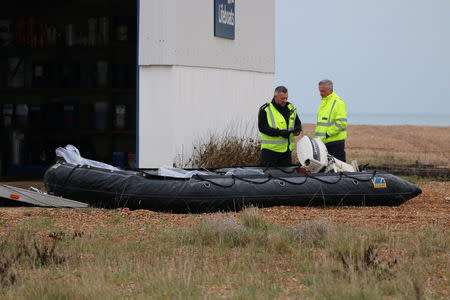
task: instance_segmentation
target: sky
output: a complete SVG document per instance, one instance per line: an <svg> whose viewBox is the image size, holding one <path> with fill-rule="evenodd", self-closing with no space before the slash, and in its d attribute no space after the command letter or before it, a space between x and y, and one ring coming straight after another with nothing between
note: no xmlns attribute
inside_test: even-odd
<svg viewBox="0 0 450 300"><path fill-rule="evenodd" d="M317 1L297 0L275 0L276 16L275 41L275 85L285 85L289 90L289 101L297 106L298 111L311 114L316 112L321 100L316 86L321 79L328 78L334 82L334 91L346 101L348 114L395 114L414 115L437 114L450 117L450 0L321 0Z"/></svg>

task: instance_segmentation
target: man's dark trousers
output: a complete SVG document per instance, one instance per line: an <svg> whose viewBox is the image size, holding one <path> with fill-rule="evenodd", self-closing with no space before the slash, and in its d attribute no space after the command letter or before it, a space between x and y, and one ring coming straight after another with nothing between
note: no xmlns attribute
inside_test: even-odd
<svg viewBox="0 0 450 300"><path fill-rule="evenodd" d="M292 165L292 158L291 151L281 152L277 152L266 149L262 149L261 154L261 166L268 167L284 166L288 166Z"/></svg>
<svg viewBox="0 0 450 300"><path fill-rule="evenodd" d="M340 160L344 162L346 162L345 144L345 140L340 141L330 142L325 144L329 154Z"/></svg>

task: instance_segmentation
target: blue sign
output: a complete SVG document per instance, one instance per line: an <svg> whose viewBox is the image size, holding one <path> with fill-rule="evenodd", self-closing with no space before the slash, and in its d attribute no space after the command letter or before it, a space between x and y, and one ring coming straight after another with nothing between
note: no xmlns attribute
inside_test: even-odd
<svg viewBox="0 0 450 300"><path fill-rule="evenodd" d="M234 40L235 36L235 0L214 0L214 36L222 37Z"/></svg>

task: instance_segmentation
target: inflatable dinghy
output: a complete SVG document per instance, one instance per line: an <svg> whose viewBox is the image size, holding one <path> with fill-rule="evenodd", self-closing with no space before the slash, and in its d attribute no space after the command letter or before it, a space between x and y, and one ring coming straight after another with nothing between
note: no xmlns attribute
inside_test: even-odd
<svg viewBox="0 0 450 300"><path fill-rule="evenodd" d="M399 205L421 193L421 189L415 185L386 172L367 172L356 170L358 166L341 162L326 154L326 148L318 141L304 136L297 145L301 166L263 168L257 167L224 168L211 170L199 169L185 169L165 168L128 171L81 163L61 161L48 169L44 177L45 185L48 193L106 208L114 208L127 207L131 209L147 209L172 212L209 212L223 210L237 210L250 205L264 207L285 205L294 206L331 206L348 205L377 206L381 205L394 206Z"/></svg>

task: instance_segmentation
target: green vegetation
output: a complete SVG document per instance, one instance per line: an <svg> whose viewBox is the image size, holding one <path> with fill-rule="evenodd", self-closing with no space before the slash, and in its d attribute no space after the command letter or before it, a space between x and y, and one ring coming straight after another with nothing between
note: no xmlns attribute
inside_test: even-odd
<svg viewBox="0 0 450 300"><path fill-rule="evenodd" d="M46 222L45 226L35 227L37 223L24 223L21 230L0 238L0 299L120 299L124 298L143 299L215 299L219 298L240 299L306 298L319 299L415 299L444 297L445 281L440 282L436 276L448 262L450 235L441 228L416 229L402 232L371 228L356 229L344 226L337 226L323 220L303 222L296 226L276 226L268 223L256 208L247 208L236 216L215 214L186 228L169 227L165 224L134 228L120 212L113 215L106 226L88 234L82 232L58 231Z"/></svg>

